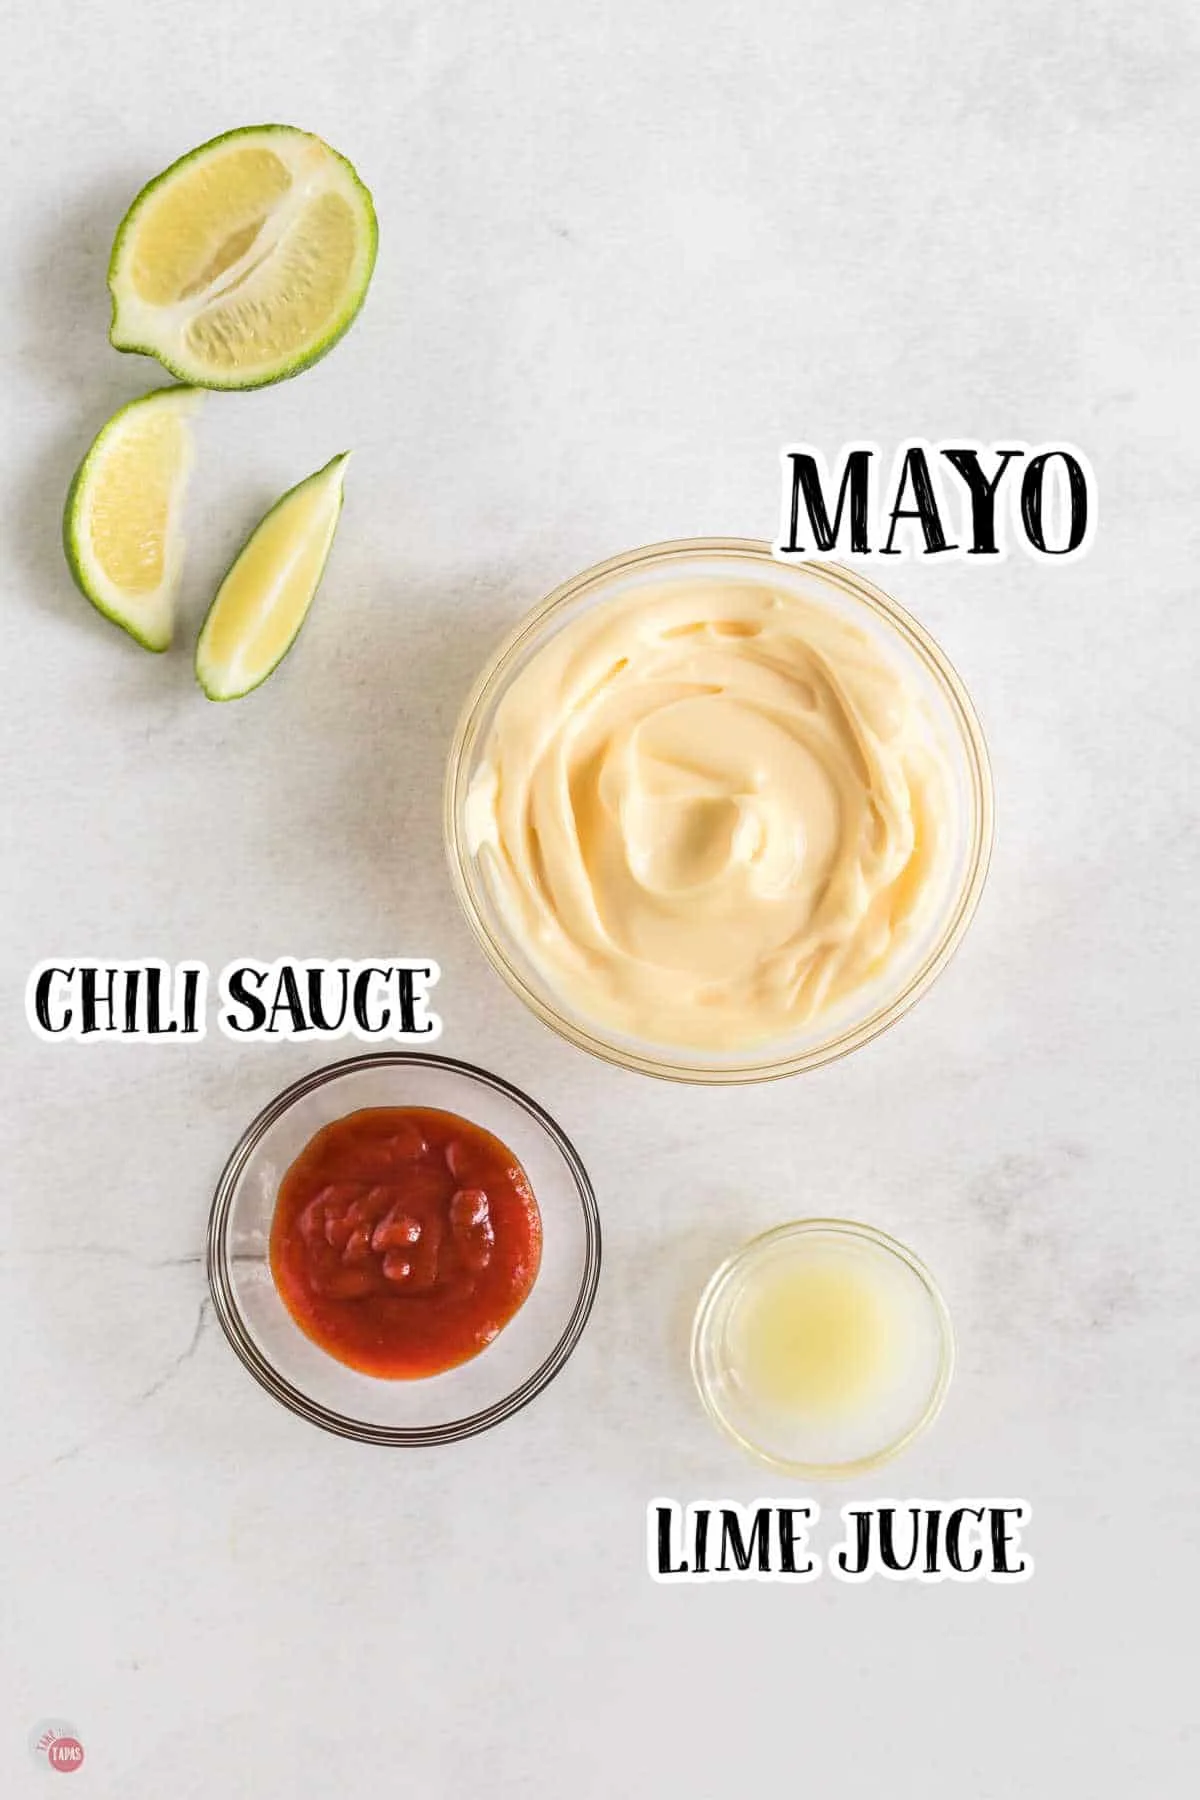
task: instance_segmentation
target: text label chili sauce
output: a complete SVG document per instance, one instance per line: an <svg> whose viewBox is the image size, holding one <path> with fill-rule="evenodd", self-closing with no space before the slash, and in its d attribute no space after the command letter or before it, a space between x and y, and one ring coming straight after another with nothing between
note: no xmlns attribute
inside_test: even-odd
<svg viewBox="0 0 1200 1800"><path fill-rule="evenodd" d="M361 1109L321 1128L287 1170L280 1185L271 1232L270 1261L278 1291L297 1325L326 1352L355 1369L385 1378L423 1378L459 1365L486 1347L519 1310L533 1286L541 1260L541 1217L527 1176L513 1153L486 1129L442 1110L405 1107Z"/></svg>

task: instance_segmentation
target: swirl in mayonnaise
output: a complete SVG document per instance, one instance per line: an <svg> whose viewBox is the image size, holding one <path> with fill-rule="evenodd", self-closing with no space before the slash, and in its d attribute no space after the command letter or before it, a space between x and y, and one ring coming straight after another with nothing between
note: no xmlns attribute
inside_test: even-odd
<svg viewBox="0 0 1200 1800"><path fill-rule="evenodd" d="M584 1019L641 1040L729 1051L793 1033L876 978L920 925L944 864L951 782L923 705L871 635L831 609L768 586L704 577L640 587L581 612L537 650L503 694L485 738L467 802L467 839L507 925L559 1000Z"/></svg>

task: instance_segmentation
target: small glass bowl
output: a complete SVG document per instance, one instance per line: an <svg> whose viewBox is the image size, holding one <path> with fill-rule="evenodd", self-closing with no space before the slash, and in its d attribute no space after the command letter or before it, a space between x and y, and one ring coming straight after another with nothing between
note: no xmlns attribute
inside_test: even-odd
<svg viewBox="0 0 1200 1800"><path fill-rule="evenodd" d="M701 1297L694 1319L691 1346L691 1369L701 1400L714 1422L749 1454L776 1470L803 1479L843 1479L872 1469L905 1449L935 1418L947 1393L956 1355L949 1312L929 1271L911 1251L881 1231L857 1222L816 1218L784 1224L751 1240L717 1269ZM739 1305L755 1278L813 1256L873 1270L871 1278L887 1296L890 1377L869 1403L826 1413L785 1411L748 1392L737 1378L735 1348Z"/></svg>
<svg viewBox="0 0 1200 1800"><path fill-rule="evenodd" d="M451 750L445 791L444 826L452 883L469 925L493 967L539 1018L572 1043L608 1061L653 1076L690 1082L732 1084L774 1079L821 1066L872 1040L905 1013L943 970L964 935L983 891L990 857L993 823L993 784L983 732L963 684L932 637L892 599L848 567L811 561L790 565L774 557L767 543L736 539L698 539L652 545L599 564L562 585L521 621L486 664L467 700ZM826 606L865 629L921 696L947 759L953 786L953 844L943 891L921 930L877 979L790 1035L725 1055L626 1037L573 1010L535 964L500 912L479 861L470 850L465 818L467 798L498 707L513 680L553 635L583 612L623 593L689 577L759 583Z"/></svg>
<svg viewBox="0 0 1200 1800"><path fill-rule="evenodd" d="M234 1148L217 1185L208 1227L207 1269L216 1314L237 1355L260 1384L290 1410L333 1433L371 1443L417 1446L454 1442L498 1424L535 1398L564 1366L586 1326L597 1288L601 1259L600 1225L592 1185L576 1152L557 1124L517 1087L480 1068L433 1055L380 1051L339 1062L291 1084L262 1110ZM270 1269L269 1240L279 1181L298 1154L321 1127L360 1108L410 1105L453 1111L490 1131L511 1149L527 1172L542 1216L543 1242L539 1275L524 1305L483 1353L445 1373L424 1379L388 1380L355 1371L324 1352L299 1329L278 1295Z"/></svg>

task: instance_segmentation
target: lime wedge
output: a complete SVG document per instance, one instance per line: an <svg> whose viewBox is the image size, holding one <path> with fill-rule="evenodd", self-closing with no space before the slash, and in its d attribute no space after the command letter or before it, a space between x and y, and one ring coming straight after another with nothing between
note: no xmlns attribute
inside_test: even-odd
<svg viewBox="0 0 1200 1800"><path fill-rule="evenodd" d="M292 376L324 355L353 322L365 298L376 255L377 227L372 198L350 163L317 137L288 126L270 125L233 130L188 153L143 188L119 227L107 276L114 306L109 338L117 349L153 355L180 380L210 388L250 388Z"/></svg>
<svg viewBox="0 0 1200 1800"><path fill-rule="evenodd" d="M259 523L222 582L202 627L196 649L196 674L201 687L210 700L238 699L264 682L289 650L304 623L324 571L342 506L346 452L286 493Z"/></svg>
<svg viewBox="0 0 1200 1800"><path fill-rule="evenodd" d="M182 566L183 544L178 518L193 455L188 420L200 397L192 389L176 387L152 392L124 406L100 431L77 470L66 498L63 525L64 550L75 582L91 603L149 650L164 651L171 643L175 598Z"/></svg>

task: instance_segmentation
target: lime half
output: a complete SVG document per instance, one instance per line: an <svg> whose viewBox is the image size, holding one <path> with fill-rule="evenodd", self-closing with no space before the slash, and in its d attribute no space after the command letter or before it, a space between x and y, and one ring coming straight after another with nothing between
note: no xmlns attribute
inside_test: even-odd
<svg viewBox="0 0 1200 1800"><path fill-rule="evenodd" d="M342 507L347 452L286 493L259 523L222 582L203 625L196 649L196 676L204 692L211 700L224 701L242 697L266 680L291 647L306 618L324 571Z"/></svg>
<svg viewBox="0 0 1200 1800"><path fill-rule="evenodd" d="M63 526L64 549L77 586L94 605L149 650L162 651L169 647L184 548L178 517L193 455L188 421L200 397L192 389L177 387L155 391L123 407L101 430L77 470L66 499Z"/></svg>
<svg viewBox="0 0 1200 1800"><path fill-rule="evenodd" d="M234 130L188 153L148 184L135 199L116 234L108 278L114 308L109 338L117 349L153 355L179 379L198 386L229 389L257 387L293 375L325 354L349 327L363 304L376 256L377 227L372 198L349 162L314 135L288 126L270 125Z"/></svg>

